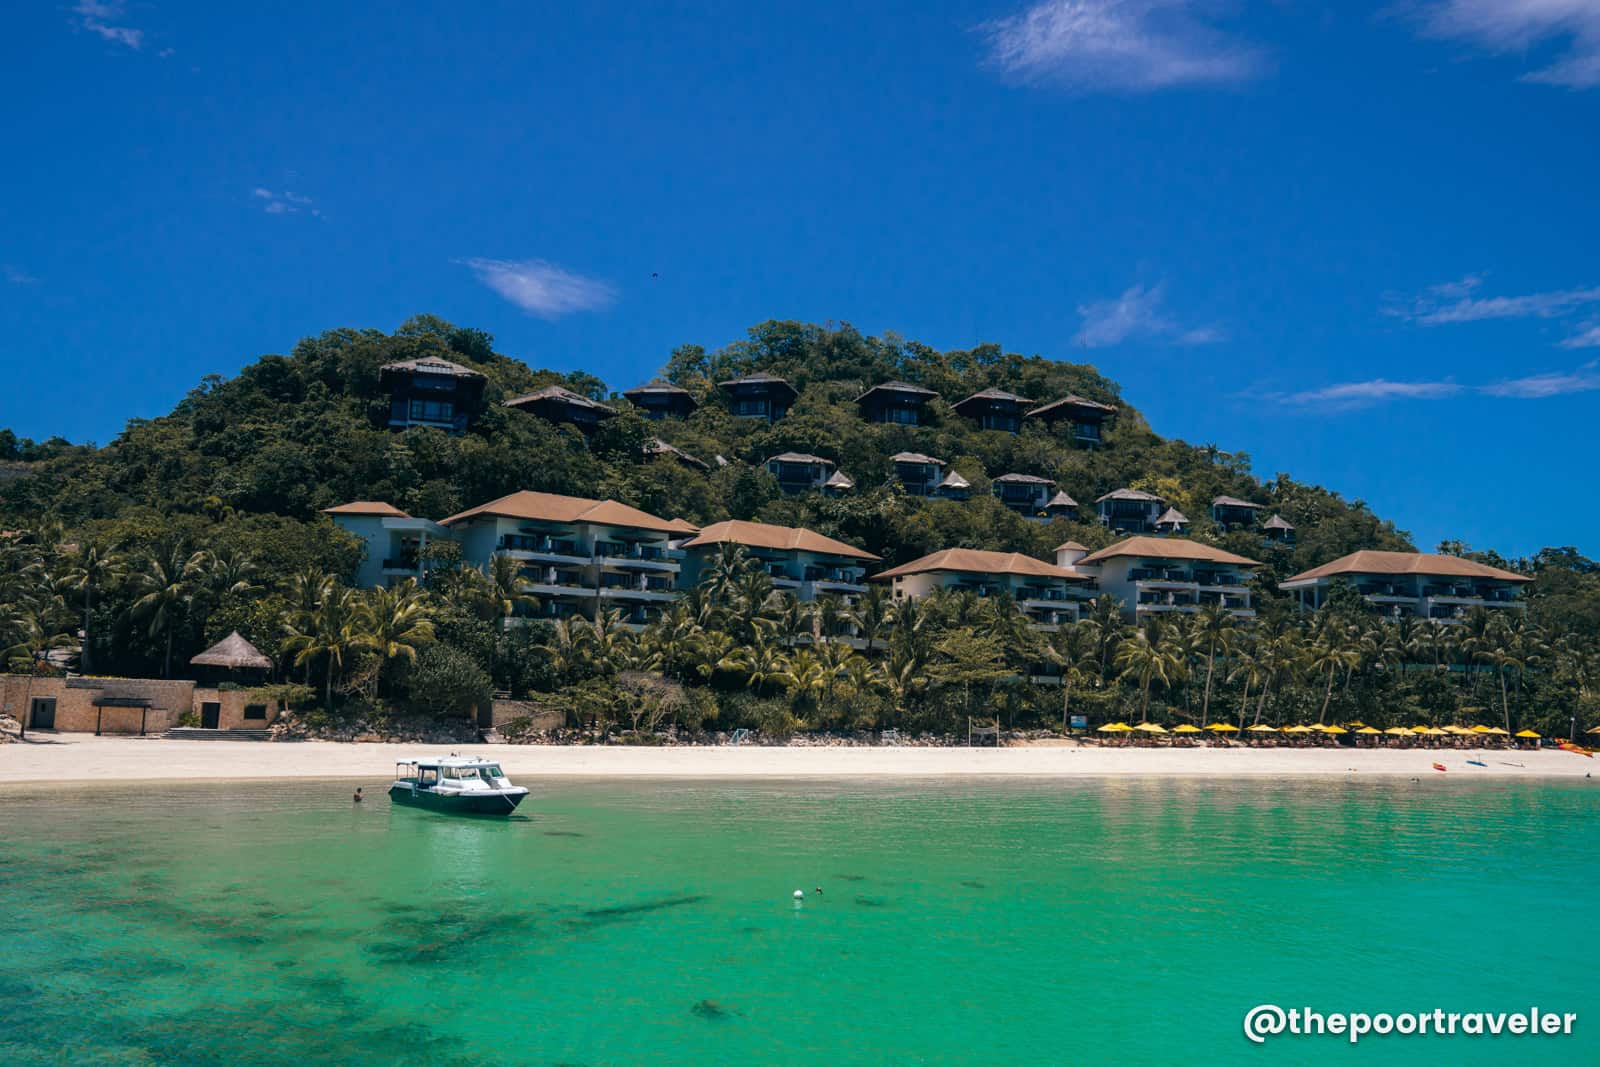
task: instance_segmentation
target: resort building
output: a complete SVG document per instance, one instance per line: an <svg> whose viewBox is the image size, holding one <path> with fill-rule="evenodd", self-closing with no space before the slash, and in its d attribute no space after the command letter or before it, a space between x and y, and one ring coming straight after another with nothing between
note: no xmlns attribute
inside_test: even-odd
<svg viewBox="0 0 1600 1067"><path fill-rule="evenodd" d="M661 606L674 599L683 552L670 546L669 540L696 533L696 528L678 519L665 519L618 503L522 490L447 518L440 522L461 543L463 561L485 571L494 555L506 554L522 563L528 592L539 599L539 607L518 614L536 618L588 617L614 609L623 611L625 624L636 628L648 623Z"/></svg>
<svg viewBox="0 0 1600 1067"><path fill-rule="evenodd" d="M824 483L822 489L823 496L836 497L841 496L854 488L854 482L843 471L835 471Z"/></svg>
<svg viewBox="0 0 1600 1067"><path fill-rule="evenodd" d="M659 438L653 438L642 447L642 453L650 459L671 458L689 467L703 471L710 471L710 464L681 450Z"/></svg>
<svg viewBox="0 0 1600 1067"><path fill-rule="evenodd" d="M901 452L891 456L895 480L900 483L908 495L926 497L934 495L942 483L945 461L919 453Z"/></svg>
<svg viewBox="0 0 1600 1067"><path fill-rule="evenodd" d="M861 416L867 422L916 426L924 424L925 404L937 394L932 390L901 381L894 380L875 385L857 398Z"/></svg>
<svg viewBox="0 0 1600 1067"><path fill-rule="evenodd" d="M1186 534L1191 521L1183 513L1174 508L1169 507L1155 522L1154 527L1157 534L1164 536L1172 536Z"/></svg>
<svg viewBox="0 0 1600 1067"><path fill-rule="evenodd" d="M1137 619L1153 614L1194 613L1209 605L1219 605L1238 618L1254 618L1249 582L1258 562L1214 547L1185 539L1136 536L1084 556L1080 546L1071 541L1057 549L1058 564L1069 561L1072 572L1095 578L1100 592L1119 598L1126 618Z"/></svg>
<svg viewBox="0 0 1600 1067"><path fill-rule="evenodd" d="M1210 510L1212 519L1226 531L1250 528L1255 525L1261 506L1238 498L1224 495L1213 499Z"/></svg>
<svg viewBox="0 0 1600 1067"><path fill-rule="evenodd" d="M1075 520L1077 517L1078 503L1064 491L1058 491L1044 504L1044 512L1048 517Z"/></svg>
<svg viewBox="0 0 1600 1067"><path fill-rule="evenodd" d="M727 394L730 413L738 417L759 418L773 423L783 418L799 393L783 378L766 374L753 374L718 383L718 388Z"/></svg>
<svg viewBox="0 0 1600 1067"><path fill-rule="evenodd" d="M1152 532L1165 507L1165 502L1155 495L1143 491L1123 488L1115 490L1100 497L1095 501L1100 523L1116 532L1140 534Z"/></svg>
<svg viewBox="0 0 1600 1067"><path fill-rule="evenodd" d="M697 402L687 390L659 379L626 391L622 395L648 419L661 419L670 417L686 418L697 408Z"/></svg>
<svg viewBox="0 0 1600 1067"><path fill-rule="evenodd" d="M1532 578L1455 556L1406 552L1361 550L1279 582L1279 589L1295 593L1302 609L1315 609L1325 602L1334 582L1348 582L1379 612L1396 617L1404 615L1446 623L1457 623L1474 608L1523 610L1526 606L1518 597Z"/></svg>
<svg viewBox="0 0 1600 1067"><path fill-rule="evenodd" d="M1042 514L1052 495L1051 490L1057 485L1053 480L1037 476L1017 473L1008 473L992 479L991 492L1003 505L1025 516L1031 517Z"/></svg>
<svg viewBox="0 0 1600 1067"><path fill-rule="evenodd" d="M445 359L426 357L386 364L380 368L380 385L389 392L391 399L388 427L399 429L420 426L439 428L453 435L463 432L480 404L486 381L482 373Z"/></svg>
<svg viewBox="0 0 1600 1067"><path fill-rule="evenodd" d="M1020 432L1024 412L1033 405L1034 401L1003 390L991 388L975 393L952 406L957 413L973 420L983 429L996 430L1015 434Z"/></svg>
<svg viewBox="0 0 1600 1067"><path fill-rule="evenodd" d="M935 495L941 498L960 501L968 500L971 489L971 483L952 468L944 477L935 489Z"/></svg>
<svg viewBox="0 0 1600 1067"><path fill-rule="evenodd" d="M869 580L891 582L895 600L920 599L939 589L972 592L981 597L1009 595L1034 625L1044 630L1077 620L1081 604L1093 598L1093 577L1021 554L962 549L946 549L872 576Z"/></svg>
<svg viewBox="0 0 1600 1067"><path fill-rule="evenodd" d="M735 520L714 523L680 546L684 554L683 586L697 585L712 568L724 544L742 545L752 560L771 577L775 588L793 593L801 601L811 601L828 594L850 599L864 592L864 565L880 560L878 556L810 530Z"/></svg>
<svg viewBox="0 0 1600 1067"><path fill-rule="evenodd" d="M431 540L453 539L450 532L431 520L413 517L390 504L380 501L355 501L322 510L338 526L362 540L365 552L355 578L357 587L393 586L413 577L421 585L427 581L425 550Z"/></svg>
<svg viewBox="0 0 1600 1067"><path fill-rule="evenodd" d="M571 424L587 435L595 431L602 421L616 415L616 409L560 386L553 385L540 390L505 401L503 405L538 416L550 422Z"/></svg>
<svg viewBox="0 0 1600 1067"><path fill-rule="evenodd" d="M250 684L260 669L249 666L266 659L246 640L234 633L190 662L203 668L223 660L243 659L246 667L236 679L229 670L224 677L233 685L200 684L193 680L166 680L85 676L37 677L21 674L0 675L0 713L16 719L25 730L92 733L98 735L138 735L205 736L214 731L262 731L260 738L281 713L278 704L255 697ZM200 726L191 732L180 725L188 716Z"/></svg>
<svg viewBox="0 0 1600 1067"><path fill-rule="evenodd" d="M1295 539L1295 527L1284 519L1278 514L1274 513L1262 526L1263 535L1270 540L1288 543L1293 543Z"/></svg>
<svg viewBox="0 0 1600 1067"><path fill-rule="evenodd" d="M1107 418L1116 412L1116 408L1070 393L1061 399L1036 407L1026 413L1026 418L1038 418L1053 430L1058 422L1067 422L1070 426L1072 439L1083 446L1092 448L1100 446L1103 439L1103 425Z"/></svg>
<svg viewBox="0 0 1600 1067"><path fill-rule="evenodd" d="M765 469L777 479L781 491L790 495L821 489L828 484L836 466L833 462L822 457L804 453L784 452L769 458L764 465Z"/></svg>

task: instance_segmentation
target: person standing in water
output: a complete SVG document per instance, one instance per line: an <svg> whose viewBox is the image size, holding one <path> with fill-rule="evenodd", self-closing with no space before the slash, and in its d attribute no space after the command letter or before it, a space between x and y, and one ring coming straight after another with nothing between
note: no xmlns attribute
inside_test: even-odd
<svg viewBox="0 0 1600 1067"><path fill-rule="evenodd" d="M354 804L363 802L362 787L357 787L354 794L353 799Z"/></svg>

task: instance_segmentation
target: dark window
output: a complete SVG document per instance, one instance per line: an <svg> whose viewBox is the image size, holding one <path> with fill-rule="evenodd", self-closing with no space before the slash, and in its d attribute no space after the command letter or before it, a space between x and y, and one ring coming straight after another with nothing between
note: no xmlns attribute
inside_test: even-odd
<svg viewBox="0 0 1600 1067"><path fill-rule="evenodd" d="M416 399L412 399L410 405L410 415L411 419L434 421L448 421L454 417L454 404L449 401L443 401Z"/></svg>
<svg viewBox="0 0 1600 1067"><path fill-rule="evenodd" d="M243 713L244 720L265 720L267 710L265 704L250 704L244 706Z"/></svg>

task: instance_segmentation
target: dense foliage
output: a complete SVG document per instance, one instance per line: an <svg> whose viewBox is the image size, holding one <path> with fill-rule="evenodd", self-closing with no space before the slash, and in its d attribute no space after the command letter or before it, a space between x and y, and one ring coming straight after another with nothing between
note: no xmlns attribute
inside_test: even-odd
<svg viewBox="0 0 1600 1067"><path fill-rule="evenodd" d="M885 725L954 730L969 715L1054 723L1069 703L1092 714L1204 718L1226 707L1271 720L1347 715L1448 720L1491 714L1550 729L1587 713L1600 619L1600 572L1572 549L1549 549L1523 562L1441 546L1535 575L1529 616L1482 617L1457 628L1377 621L1343 597L1313 618L1295 618L1275 587L1280 578L1359 548L1412 548L1407 537L1364 505L1283 475L1257 480L1245 455L1161 438L1094 367L1005 353L996 345L943 353L893 336L867 338L852 329L769 321L716 353L687 345L672 353L662 372L701 401L689 419L647 422L624 402L594 437L500 405L502 399L556 382L600 400L613 394L590 374L536 371L495 351L487 334L419 316L392 334L340 329L300 342L289 356L265 356L229 380L209 376L166 417L134 421L105 448L25 441L0 430L0 644L13 667L59 670L83 641L79 669L130 675L183 673L190 656L235 628L276 659L281 675L314 685L323 704L461 713L490 689L559 695L576 717L632 725L753 726L769 733ZM1193 537L1263 561L1256 588L1261 623L1235 629L1207 616L1130 631L1106 608L1055 635L1032 632L1005 602L942 597L898 610L877 595L854 607L854 626L874 638L864 651L830 640L851 613L842 603L796 604L734 558L641 636L605 617L593 623L507 625L523 594L514 567L483 573L445 565L431 590L352 591L361 546L318 514L324 506L372 498L436 518L521 488L618 499L658 514L704 523L731 516L809 527L883 555L886 567L949 546L1021 551L1043 558L1068 537L1097 548L1112 538L1094 522L1028 521L991 498L988 479L1007 472L1047 475L1083 504L1122 485L1154 491L1193 519ZM388 430L382 364L441 355L486 375L485 403L461 437L430 429ZM978 430L949 404L990 385L1044 400L1070 392L1118 406L1099 449L1076 448L1068 432L1029 425L1018 435ZM776 424L733 418L713 382L758 369L786 377L800 392L789 416ZM760 461L787 449L833 458L859 487L846 497L782 496ZM889 455L907 449L942 457L974 484L969 502L912 499L890 482ZM935 389L927 426L873 425L860 419L854 398L888 377ZM1221 493L1256 501L1298 527L1292 546L1214 527L1208 501ZM642 453L656 435L713 464L709 472ZM1019 684L1038 675L1067 684Z"/></svg>

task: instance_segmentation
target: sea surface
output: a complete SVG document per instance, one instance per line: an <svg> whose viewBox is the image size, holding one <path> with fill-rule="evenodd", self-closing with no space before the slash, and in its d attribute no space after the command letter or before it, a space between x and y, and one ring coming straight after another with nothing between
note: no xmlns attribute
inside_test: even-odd
<svg viewBox="0 0 1600 1067"><path fill-rule="evenodd" d="M460 818L392 806L374 779L361 806L349 801L355 782L29 787L0 789L0 1064L549 1064L1544 1063L1600 1063L1600 956L1594 947L1600 894L1600 783L1305 780L1284 783L1152 780L1035 782L540 783L514 820ZM1260 1003L1363 1012L1544 1010L1580 1013L1572 1036L1484 1037L1279 1037L1255 1047L1241 1033L1244 1011Z"/></svg>

